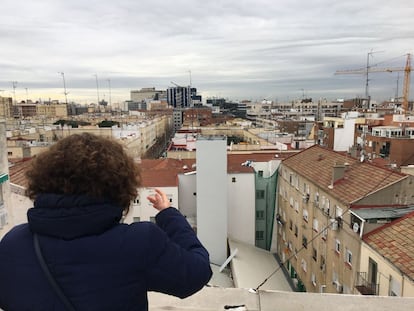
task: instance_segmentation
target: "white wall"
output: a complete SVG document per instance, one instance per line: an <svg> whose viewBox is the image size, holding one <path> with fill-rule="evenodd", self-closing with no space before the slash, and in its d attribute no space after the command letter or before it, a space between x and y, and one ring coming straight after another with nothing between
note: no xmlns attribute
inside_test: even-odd
<svg viewBox="0 0 414 311"><path fill-rule="evenodd" d="M126 216L124 220L125 223L131 223L134 221L134 217L139 217L140 221L150 221L150 217L155 217L158 212L157 210L153 208L149 201L147 200L147 196L155 194L154 188L150 187L151 188L141 188L139 192L139 199L131 204L129 212ZM173 201L169 204L173 207L177 208L178 204L178 187L156 187L158 188L167 194L167 196Z"/></svg>
<svg viewBox="0 0 414 311"><path fill-rule="evenodd" d="M13 223L14 225L18 225L23 223L27 223L27 213L28 209L33 207L33 201L26 196L21 194L12 192L11 195L11 204L13 211ZM14 188L19 186L17 186L12 184L13 189Z"/></svg>
<svg viewBox="0 0 414 311"><path fill-rule="evenodd" d="M192 226L196 226L197 206L197 201L196 173L190 175L180 174L178 176L178 182L179 184L178 188L178 192L179 206L178 207L180 211L187 219Z"/></svg>
<svg viewBox="0 0 414 311"><path fill-rule="evenodd" d="M210 253L210 261L215 264L222 265L227 257L227 231L228 215L227 204L228 200L227 195L227 166L226 137L219 137L200 137L197 141L196 153L197 161L197 234L201 241Z"/></svg>
<svg viewBox="0 0 414 311"><path fill-rule="evenodd" d="M255 245L255 177L254 173L241 173L239 174L228 174L228 237L232 239L246 243L253 246ZM231 182L233 178L235 178L235 182Z"/></svg>
<svg viewBox="0 0 414 311"><path fill-rule="evenodd" d="M348 151L351 146L353 146L354 142L355 123L356 119L345 119L344 122L344 127L342 128L335 128L334 133L334 151Z"/></svg>

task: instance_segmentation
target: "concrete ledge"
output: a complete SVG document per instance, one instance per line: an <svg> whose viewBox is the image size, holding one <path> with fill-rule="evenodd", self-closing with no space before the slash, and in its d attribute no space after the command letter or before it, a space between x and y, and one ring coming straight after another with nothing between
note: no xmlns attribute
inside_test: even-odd
<svg viewBox="0 0 414 311"><path fill-rule="evenodd" d="M279 310L288 311L333 311L409 311L414 310L414 298L345 295L273 291L260 291L256 293L246 289L232 288L206 287L192 296L185 299L181 299L166 295L157 293L149 293L149 310L154 311L163 311L167 310L180 311L210 311L225 310L224 306L237 306L244 305L246 308L232 309L228 310L271 311Z"/></svg>

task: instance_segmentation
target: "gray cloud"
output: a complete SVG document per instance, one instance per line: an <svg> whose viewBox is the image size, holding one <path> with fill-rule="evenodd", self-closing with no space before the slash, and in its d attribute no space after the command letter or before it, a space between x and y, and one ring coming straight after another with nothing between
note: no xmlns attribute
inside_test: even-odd
<svg viewBox="0 0 414 311"><path fill-rule="evenodd" d="M51 89L55 93L62 83L59 72L64 72L72 98L87 98L88 91L94 101L95 73L104 86L109 78L117 100L129 99L129 89L153 86L163 88L170 86L172 81L181 84L189 84L189 69L192 74L192 81L202 94L238 98L300 98L302 89L317 97L338 97L362 95L364 91L364 76L334 76L335 70L365 67L367 53L371 51L384 51L372 55L371 63L383 62L382 66L404 66L406 53L413 52L414 40L412 35L414 7L411 0L397 0L393 2L382 0L351 1L259 0L178 0L174 1L152 0L119 0L115 2L106 0L41 0L35 1L3 0L0 15L1 60L0 88L10 94L12 81L18 81L20 95L27 86L35 94ZM393 96L397 77L387 74L376 74L371 81L372 96L383 99Z"/></svg>

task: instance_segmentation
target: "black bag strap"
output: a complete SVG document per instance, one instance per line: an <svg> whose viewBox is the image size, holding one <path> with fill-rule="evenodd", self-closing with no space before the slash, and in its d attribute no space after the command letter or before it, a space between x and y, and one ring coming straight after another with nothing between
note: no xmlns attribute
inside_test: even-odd
<svg viewBox="0 0 414 311"><path fill-rule="evenodd" d="M63 303L65 307L68 311L77 311L69 300L65 295L53 276L50 271L43 257L40 247L38 236L36 233L33 234L34 246L37 258L41 267L51 286L57 295Z"/></svg>

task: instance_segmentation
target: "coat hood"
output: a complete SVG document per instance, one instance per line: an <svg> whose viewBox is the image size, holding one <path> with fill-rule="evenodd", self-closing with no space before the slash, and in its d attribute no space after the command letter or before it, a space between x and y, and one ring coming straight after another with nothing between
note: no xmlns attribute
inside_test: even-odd
<svg viewBox="0 0 414 311"><path fill-rule="evenodd" d="M100 234L119 223L122 216L122 208L104 199L93 198L89 196L81 195L47 194L39 194L34 203L34 207L29 209L27 214L29 226L32 231L41 235L45 235L69 240L85 236Z"/></svg>

